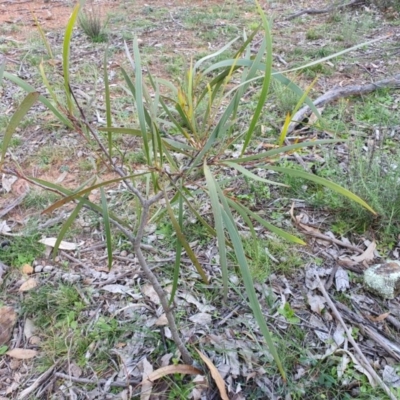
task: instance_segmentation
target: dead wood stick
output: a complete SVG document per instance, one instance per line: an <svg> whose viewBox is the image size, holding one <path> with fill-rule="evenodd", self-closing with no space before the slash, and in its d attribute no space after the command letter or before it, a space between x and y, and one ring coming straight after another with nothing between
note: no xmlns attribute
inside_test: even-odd
<svg viewBox="0 0 400 400"><path fill-rule="evenodd" d="M388 386L382 380L372 367L367 359L362 352L360 348L353 338L342 317L338 310L332 301L318 275L315 276L318 282L318 287L320 291L324 297L328 305L334 314L336 318L340 323L346 333L348 339L354 348L360 359L362 365L380 386L385 392L391 400L397 400L396 396L392 392Z"/></svg>
<svg viewBox="0 0 400 400"><path fill-rule="evenodd" d="M337 4L327 8L323 9L308 9L302 10L296 13L290 15L285 19L289 20L293 19L305 14L320 14L327 13L332 11L337 10L354 5L363 4L365 0L353 0L348 3Z"/></svg>
<svg viewBox="0 0 400 400"><path fill-rule="evenodd" d="M317 98L313 103L316 106L320 106L338 99L340 98L369 93L382 88L400 88L400 74L396 74L394 77L381 80L373 83L362 85L350 85L334 89L331 90ZM289 125L287 133L288 134L292 133L297 125L312 111L308 106L304 106L292 117L292 121Z"/></svg>
<svg viewBox="0 0 400 400"><path fill-rule="evenodd" d="M363 335L368 337L374 341L387 351L390 356L400 362L400 347L385 336L375 330L365 319L348 308L348 307L341 303L336 301L335 303L338 309L340 309L345 312L345 316L348 315L348 318L344 317L358 327Z"/></svg>
<svg viewBox="0 0 400 400"><path fill-rule="evenodd" d="M56 377L67 380L77 383L90 384L97 384L99 385L108 383L111 386L116 387L120 387L125 388L129 385L136 385L140 384L140 381L135 381L131 380L127 382L123 382L117 381L109 383L108 382L108 381L104 379L96 380L84 378L79 378L75 377L65 374L57 372L55 374Z"/></svg>

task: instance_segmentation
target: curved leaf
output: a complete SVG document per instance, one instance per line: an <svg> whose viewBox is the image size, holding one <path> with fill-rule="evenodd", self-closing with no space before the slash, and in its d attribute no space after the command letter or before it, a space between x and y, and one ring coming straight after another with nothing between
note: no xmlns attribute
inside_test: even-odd
<svg viewBox="0 0 400 400"><path fill-rule="evenodd" d="M60 244L69 228L75 220L78 214L82 208L84 204L84 199L81 199L73 211L68 218L64 223L61 228L56 241L54 245L53 252L53 257L55 257L58 251Z"/></svg>
<svg viewBox="0 0 400 400"><path fill-rule="evenodd" d="M343 187L326 179L313 174L308 173L308 172L281 167L271 166L268 165L264 168L278 172L281 172L291 176L297 177L309 180L321 185L325 186L350 199L358 203L375 215L377 214L366 202L356 195Z"/></svg>
<svg viewBox="0 0 400 400"><path fill-rule="evenodd" d="M39 97L39 93L33 92L27 95L14 113L6 128L2 144L0 165L4 163L5 157L11 138L14 133L20 122L28 112L33 105Z"/></svg>

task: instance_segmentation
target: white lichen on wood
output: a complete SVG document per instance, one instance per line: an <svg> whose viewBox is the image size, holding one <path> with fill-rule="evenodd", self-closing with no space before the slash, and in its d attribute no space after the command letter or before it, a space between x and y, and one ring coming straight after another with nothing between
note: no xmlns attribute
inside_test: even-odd
<svg viewBox="0 0 400 400"><path fill-rule="evenodd" d="M386 263L374 265L367 269L364 273L364 281L368 289L381 296L386 299L392 299L400 294L400 261L387 261Z"/></svg>

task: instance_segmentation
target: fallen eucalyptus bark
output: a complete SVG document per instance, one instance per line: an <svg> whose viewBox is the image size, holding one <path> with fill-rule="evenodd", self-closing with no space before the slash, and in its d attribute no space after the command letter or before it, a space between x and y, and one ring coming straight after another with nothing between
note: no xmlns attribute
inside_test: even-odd
<svg viewBox="0 0 400 400"><path fill-rule="evenodd" d="M400 88L400 74L396 74L394 77L381 80L376 82L363 85L352 85L336 88L331 90L317 98L313 103L316 107L321 106L341 98L360 95L372 92L379 89L386 88ZM292 117L292 121L289 126L287 133L288 134L292 133L297 125L308 115L312 112L309 106L304 106Z"/></svg>

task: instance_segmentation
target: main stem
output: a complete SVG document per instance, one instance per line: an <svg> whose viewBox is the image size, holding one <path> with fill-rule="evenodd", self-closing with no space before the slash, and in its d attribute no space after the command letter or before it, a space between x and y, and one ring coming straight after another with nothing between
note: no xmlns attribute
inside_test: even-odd
<svg viewBox="0 0 400 400"><path fill-rule="evenodd" d="M176 324L175 315L171 307L168 303L166 292L163 289L156 276L149 267L141 249L141 240L143 236L144 228L146 224L149 212L150 205L153 203L152 198L151 200L143 202L143 208L138 231L135 239L133 243L134 250L140 266L156 292L160 299L161 304L167 318L173 341L174 341L181 354L184 363L189 365L193 364L193 360L190 354L186 348L180 336L178 328Z"/></svg>

